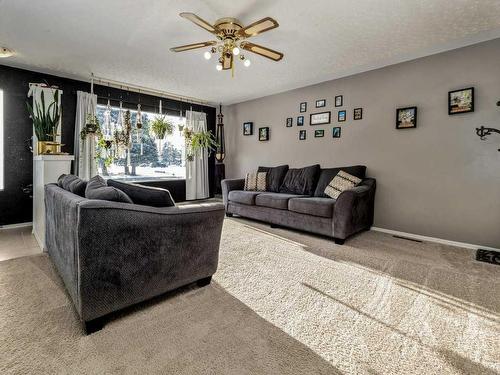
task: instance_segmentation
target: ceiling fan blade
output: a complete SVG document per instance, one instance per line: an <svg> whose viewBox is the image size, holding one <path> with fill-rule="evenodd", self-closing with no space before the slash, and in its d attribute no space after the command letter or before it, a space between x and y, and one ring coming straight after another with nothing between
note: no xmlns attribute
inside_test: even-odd
<svg viewBox="0 0 500 375"><path fill-rule="evenodd" d="M233 56L232 54L228 55L230 56L224 55L222 66L223 66L223 70L227 70L231 69L233 62Z"/></svg>
<svg viewBox="0 0 500 375"><path fill-rule="evenodd" d="M257 54L270 59L274 61L279 61L284 57L283 53L252 43L244 41L245 42L241 42L240 47L246 50Z"/></svg>
<svg viewBox="0 0 500 375"><path fill-rule="evenodd" d="M206 41L208 42L203 42L191 44L170 48L170 51L175 52L181 52L205 47L210 46L216 45L218 43L215 41Z"/></svg>
<svg viewBox="0 0 500 375"><path fill-rule="evenodd" d="M211 33L216 34L216 30L215 30L214 26L209 23L196 15L197 14L186 12L182 12L184 13L180 13L180 16L192 22L202 28Z"/></svg>
<svg viewBox="0 0 500 375"><path fill-rule="evenodd" d="M251 37L267 31L278 27L279 25L277 21L270 17L266 17L247 26L241 29L236 34L241 37Z"/></svg>

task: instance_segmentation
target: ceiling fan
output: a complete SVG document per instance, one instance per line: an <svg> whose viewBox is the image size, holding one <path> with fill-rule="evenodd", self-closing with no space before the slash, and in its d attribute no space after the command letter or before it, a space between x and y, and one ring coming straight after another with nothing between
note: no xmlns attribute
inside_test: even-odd
<svg viewBox="0 0 500 375"><path fill-rule="evenodd" d="M241 53L241 49L254 53L275 61L279 61L284 57L283 53L246 41L246 39L278 27L278 22L272 18L266 17L247 26L243 27L242 23L237 19L228 17L219 19L212 25L195 14L183 12L180 16L190 21L214 35L218 40L190 44L171 48L170 50L174 52L180 52L207 47L211 47L204 55L205 59L210 59L213 54L219 53L218 63L215 68L220 71L231 69L234 73L234 59L239 58L243 63L245 67L249 67L252 62Z"/></svg>

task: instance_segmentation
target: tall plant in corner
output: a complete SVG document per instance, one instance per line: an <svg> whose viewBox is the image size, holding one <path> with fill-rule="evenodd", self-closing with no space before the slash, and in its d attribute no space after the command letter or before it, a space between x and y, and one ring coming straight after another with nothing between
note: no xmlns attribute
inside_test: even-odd
<svg viewBox="0 0 500 375"><path fill-rule="evenodd" d="M57 132L57 128L61 117L61 110L59 104L59 91L55 90L53 97L54 100L46 109L44 92L41 93L41 105L35 102L34 109L28 102L26 103L29 114L33 122L34 130L39 142L55 141L54 136Z"/></svg>

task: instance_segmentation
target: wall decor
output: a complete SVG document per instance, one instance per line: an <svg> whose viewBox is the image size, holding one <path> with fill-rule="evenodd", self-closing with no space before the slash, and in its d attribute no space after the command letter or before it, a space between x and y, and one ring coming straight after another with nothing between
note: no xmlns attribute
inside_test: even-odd
<svg viewBox="0 0 500 375"><path fill-rule="evenodd" d="M299 133L299 140L305 140L306 138L306 130L300 130Z"/></svg>
<svg viewBox="0 0 500 375"><path fill-rule="evenodd" d="M287 118L286 121L286 127L292 127L293 125L293 118L289 117L291 118Z"/></svg>
<svg viewBox="0 0 500 375"><path fill-rule="evenodd" d="M299 111L302 113L307 111L307 102L302 102L301 104L300 102Z"/></svg>
<svg viewBox="0 0 500 375"><path fill-rule="evenodd" d="M346 110L340 110L342 111L338 111L338 120L339 122L343 122L346 121Z"/></svg>
<svg viewBox="0 0 500 375"><path fill-rule="evenodd" d="M253 135L253 122L246 122L244 123L243 124L243 135L247 136L249 135Z"/></svg>
<svg viewBox="0 0 500 375"><path fill-rule="evenodd" d="M448 92L448 114L451 115L463 113L474 112L474 87L467 88Z"/></svg>
<svg viewBox="0 0 500 375"><path fill-rule="evenodd" d="M334 127L332 130L332 134L333 138L340 138L341 136L341 128L339 127Z"/></svg>
<svg viewBox="0 0 500 375"><path fill-rule="evenodd" d="M353 111L353 119L356 120L360 120L362 119L363 109L361 108L355 108Z"/></svg>
<svg viewBox="0 0 500 375"><path fill-rule="evenodd" d="M297 126L303 126L304 124L304 116L298 116L297 119Z"/></svg>
<svg viewBox="0 0 500 375"><path fill-rule="evenodd" d="M316 100L315 107L316 105L316 109L317 108L325 107L326 105L326 99L322 99L320 100Z"/></svg>
<svg viewBox="0 0 500 375"><path fill-rule="evenodd" d="M263 127L259 128L259 141L268 141L269 139L269 127Z"/></svg>
<svg viewBox="0 0 500 375"><path fill-rule="evenodd" d="M343 96L341 95L337 95L339 96L335 96L335 107L341 107L343 104Z"/></svg>
<svg viewBox="0 0 500 375"><path fill-rule="evenodd" d="M310 114L310 125L330 124L331 120L331 113L332 112L329 111L325 112L318 113L312 114Z"/></svg>
<svg viewBox="0 0 500 375"><path fill-rule="evenodd" d="M396 129L416 128L417 120L417 107L407 107L405 108L398 108L396 115Z"/></svg>
<svg viewBox="0 0 500 375"><path fill-rule="evenodd" d="M314 135L314 137L324 137L324 130L315 130Z"/></svg>

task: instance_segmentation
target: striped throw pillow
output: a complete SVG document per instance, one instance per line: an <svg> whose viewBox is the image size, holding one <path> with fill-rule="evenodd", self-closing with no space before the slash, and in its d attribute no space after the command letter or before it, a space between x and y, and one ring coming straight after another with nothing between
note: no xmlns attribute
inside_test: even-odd
<svg viewBox="0 0 500 375"><path fill-rule="evenodd" d="M332 198L337 199L342 192L350 189L358 185L362 180L359 178L349 174L341 170L330 182L326 188L324 192L326 195Z"/></svg>
<svg viewBox="0 0 500 375"><path fill-rule="evenodd" d="M267 172L252 172L246 174L244 189L244 190L249 191L266 191L266 186Z"/></svg>

